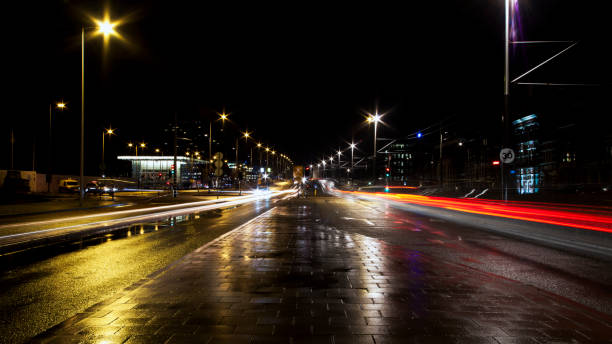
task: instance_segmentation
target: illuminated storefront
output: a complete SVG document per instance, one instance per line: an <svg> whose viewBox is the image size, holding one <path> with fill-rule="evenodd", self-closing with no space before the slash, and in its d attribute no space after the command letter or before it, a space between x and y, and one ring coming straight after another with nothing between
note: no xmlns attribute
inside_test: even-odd
<svg viewBox="0 0 612 344"><path fill-rule="evenodd" d="M156 186L169 185L173 179L173 173L177 174L177 182L182 185L189 184L202 180L202 172L208 162L200 159L180 156L176 158L176 166L174 166L174 156L117 156L118 160L130 161L132 169L131 177L139 182L140 186Z"/></svg>

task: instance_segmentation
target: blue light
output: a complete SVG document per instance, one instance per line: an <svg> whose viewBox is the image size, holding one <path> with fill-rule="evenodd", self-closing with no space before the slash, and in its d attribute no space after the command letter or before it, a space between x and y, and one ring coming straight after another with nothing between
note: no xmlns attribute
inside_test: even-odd
<svg viewBox="0 0 612 344"><path fill-rule="evenodd" d="M510 170L510 172L509 170L510 174L514 174L517 172L514 170Z"/></svg>
<svg viewBox="0 0 612 344"><path fill-rule="evenodd" d="M422 133L420 132L418 132L416 136L418 137L416 138L421 138L422 137Z"/></svg>
<svg viewBox="0 0 612 344"><path fill-rule="evenodd" d="M385 192L389 192L389 188L387 187L385 187Z"/></svg>

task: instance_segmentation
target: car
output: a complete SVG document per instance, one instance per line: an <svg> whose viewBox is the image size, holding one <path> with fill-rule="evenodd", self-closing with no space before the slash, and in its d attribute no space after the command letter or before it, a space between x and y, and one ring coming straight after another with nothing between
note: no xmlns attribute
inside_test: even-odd
<svg viewBox="0 0 612 344"><path fill-rule="evenodd" d="M78 192L80 188L80 185L78 181L73 179L62 179L64 180L60 180L58 190L59 188L59 192Z"/></svg>
<svg viewBox="0 0 612 344"><path fill-rule="evenodd" d="M85 192L88 193L97 194L101 191L100 186L97 181L90 181L92 182L88 182L85 186Z"/></svg>

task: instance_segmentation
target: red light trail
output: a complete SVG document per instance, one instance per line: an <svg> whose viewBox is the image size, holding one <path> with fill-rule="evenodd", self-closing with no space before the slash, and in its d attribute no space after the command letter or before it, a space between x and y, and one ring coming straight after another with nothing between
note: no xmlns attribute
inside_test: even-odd
<svg viewBox="0 0 612 344"><path fill-rule="evenodd" d="M521 202L517 201L505 202L492 200L466 199L412 195L412 194L355 192L335 190L342 193L370 197L380 198L403 203L420 205L441 208L455 211L514 219L598 231L612 233L612 214L607 207L596 207L578 206L563 204L528 202Z"/></svg>

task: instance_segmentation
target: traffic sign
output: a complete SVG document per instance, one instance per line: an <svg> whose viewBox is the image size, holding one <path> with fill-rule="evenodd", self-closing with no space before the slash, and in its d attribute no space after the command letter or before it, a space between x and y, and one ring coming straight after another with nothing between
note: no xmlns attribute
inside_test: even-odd
<svg viewBox="0 0 612 344"><path fill-rule="evenodd" d="M507 164L513 163L515 159L515 155L514 151L510 148L503 148L500 152L500 159L502 163Z"/></svg>

